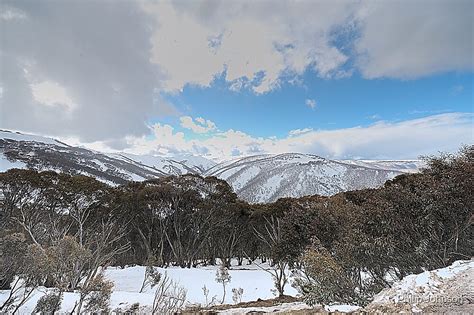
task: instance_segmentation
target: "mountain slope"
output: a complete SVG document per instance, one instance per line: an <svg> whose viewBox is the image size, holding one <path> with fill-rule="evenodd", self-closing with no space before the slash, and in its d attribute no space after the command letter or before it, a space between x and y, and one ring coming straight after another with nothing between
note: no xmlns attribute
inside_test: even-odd
<svg viewBox="0 0 474 315"><path fill-rule="evenodd" d="M330 160L313 155L292 153L290 154L268 155L253 156L219 164L208 170L204 175L218 177L227 181L241 198L250 202L271 202L283 197L296 197L315 194L324 195L330 195L344 191L381 186L385 181L405 172L414 169L406 167L403 172L399 169L404 169L398 166L398 170L394 167L386 169L382 168L384 164L372 165L368 162L354 162L350 163ZM394 165L402 163L394 161Z"/></svg>
<svg viewBox="0 0 474 315"><path fill-rule="evenodd" d="M39 170L53 170L73 174L80 174L92 176L112 184L122 184L131 180L140 181L170 175L177 175L190 173L195 174L200 173L199 168L193 164L189 166L179 161L159 157L147 156L136 156L121 154L105 154L87 149L70 146L53 139L0 130L0 171L5 171L11 168L27 168ZM147 164L153 159L153 163Z"/></svg>
<svg viewBox="0 0 474 315"><path fill-rule="evenodd" d="M422 165L419 161L369 161L355 160L333 161L313 155L291 153L276 155L261 155L242 158L218 164L202 157L190 156L178 156L174 158L146 155L137 155L122 153L106 154L83 148L74 147L49 138L0 130L0 172L13 168L27 168L39 170L53 170L73 174L84 174L112 184L123 184L130 180L139 181L170 175L197 174L208 176L215 176L228 182L241 199L251 202L271 202L283 197L297 197L316 194L323 195L330 195L344 191L381 186L385 181L405 172L417 171Z"/></svg>

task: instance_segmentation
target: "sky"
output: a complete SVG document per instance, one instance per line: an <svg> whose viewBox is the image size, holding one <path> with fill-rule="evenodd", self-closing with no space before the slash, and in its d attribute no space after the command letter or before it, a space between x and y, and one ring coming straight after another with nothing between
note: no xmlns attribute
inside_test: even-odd
<svg viewBox="0 0 474 315"><path fill-rule="evenodd" d="M243 0L161 1L129 0L67 0L3 0L0 4L0 128L53 137L68 143L107 152L123 151L129 153L171 156L193 154L219 161L257 154L293 152L308 153L336 159L412 159L441 152L453 152L474 142L474 29L473 22L474 2L469 0L359 1L300 0L252 1Z"/></svg>

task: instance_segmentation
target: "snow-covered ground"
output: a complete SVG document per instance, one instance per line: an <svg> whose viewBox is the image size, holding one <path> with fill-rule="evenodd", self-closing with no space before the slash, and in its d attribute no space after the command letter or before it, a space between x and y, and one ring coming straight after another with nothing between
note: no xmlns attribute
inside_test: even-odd
<svg viewBox="0 0 474 315"><path fill-rule="evenodd" d="M472 297L472 283L474 283L474 260L470 261L458 261L448 267L406 277L376 295L373 302L364 310L371 312L394 312L441 311L457 309L466 312L474 311L471 303ZM154 289L146 288L143 293L139 293L146 268L142 266L123 267L109 267L105 272L106 277L114 282L114 291L111 297L110 305L111 311L118 308L125 310L136 303L150 310L154 297ZM217 267L212 266L187 269L179 268L157 268L161 273L165 273L171 278L187 289L187 305L206 305L206 299L203 292L204 285L209 290L208 299L215 297L218 302L222 297L222 285L215 281ZM225 300L225 304L234 304L232 297L232 288L243 288L242 302L270 299L275 297L273 290L273 283L270 275L255 265L247 265L233 267L229 272L232 278L230 284L226 286L227 292ZM310 307L301 301L272 306L241 308L232 308L220 312L224 314L242 314L250 311L274 313L295 310L309 309ZM38 288L32 296L20 309L20 314L30 314L34 309L39 298L47 292L47 288ZM70 312L78 298L78 293L66 292L61 305L61 312ZM357 310L358 306L348 305L334 305L324 307L327 312L351 312ZM285 294L296 296L297 291L288 284ZM6 298L9 291L0 291L0 305Z"/></svg>
<svg viewBox="0 0 474 315"><path fill-rule="evenodd" d="M375 296L373 302L367 306L366 310L370 312L376 311L389 312L429 312L444 313L447 309L452 312L469 313L474 313L474 305L472 302L474 295L474 260L468 261L456 261L450 266L443 268L407 276L400 281L393 284L391 288L385 289Z"/></svg>
<svg viewBox="0 0 474 315"><path fill-rule="evenodd" d="M112 310L117 308L126 309L134 303L138 303L142 306L152 306L154 297L154 289L147 288L143 293L139 293L144 276L145 266L134 266L125 268L113 267L107 268L105 272L106 277L114 282L114 291L111 297L110 306ZM166 273L171 278L187 289L187 301L189 305L196 304L207 304L202 289L205 285L209 292L209 299L215 296L217 300L221 300L223 291L222 284L216 282L216 266L210 266L189 269L173 267L169 268L156 268L162 273ZM225 304L233 304L232 295L232 288L243 288L242 302L274 298L273 289L273 283L270 274L253 265L244 265L242 266L233 266L229 272L232 278L226 289ZM39 288L20 310L20 313L31 313L35 307L38 299L49 290L45 288ZM78 293L65 293L61 307L61 311L71 311L78 297ZM285 290L285 294L296 295L297 291L288 284ZM0 305L6 298L8 291L0 291Z"/></svg>

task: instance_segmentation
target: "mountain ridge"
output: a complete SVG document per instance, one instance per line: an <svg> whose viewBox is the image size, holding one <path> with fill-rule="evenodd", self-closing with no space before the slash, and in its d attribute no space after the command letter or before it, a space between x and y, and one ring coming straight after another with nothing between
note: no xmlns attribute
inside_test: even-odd
<svg viewBox="0 0 474 315"><path fill-rule="evenodd" d="M223 162L217 164L203 157L187 155L175 158L149 155L138 155L127 153L104 153L84 148L69 145L54 139L4 130L0 130L0 171L5 171L11 168L24 168L59 171L67 173L88 175L113 185L119 185L131 181L140 181L172 175L195 174L206 176L214 176L227 181L241 198L251 203L269 202L284 197L300 197L306 195L330 195L343 191L367 188L374 188L382 185L387 180L404 173L416 172L423 164L416 160L333 160L311 154L296 153L266 154L245 157Z"/></svg>

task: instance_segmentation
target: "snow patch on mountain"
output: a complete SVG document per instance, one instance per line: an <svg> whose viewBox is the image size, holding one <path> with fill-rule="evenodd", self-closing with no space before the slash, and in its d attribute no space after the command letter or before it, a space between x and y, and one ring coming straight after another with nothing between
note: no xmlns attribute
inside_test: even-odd
<svg viewBox="0 0 474 315"><path fill-rule="evenodd" d="M283 197L298 197L306 195L332 195L343 191L367 188L374 188L382 185L385 181L405 172L413 172L417 166L416 161L411 161L407 164L399 161L385 161L376 163L369 161L352 161L348 163L341 161L335 161L308 154L288 153L275 155L260 155L233 160L216 165L205 172L205 176L215 176L227 181L241 198L254 203L274 201Z"/></svg>

